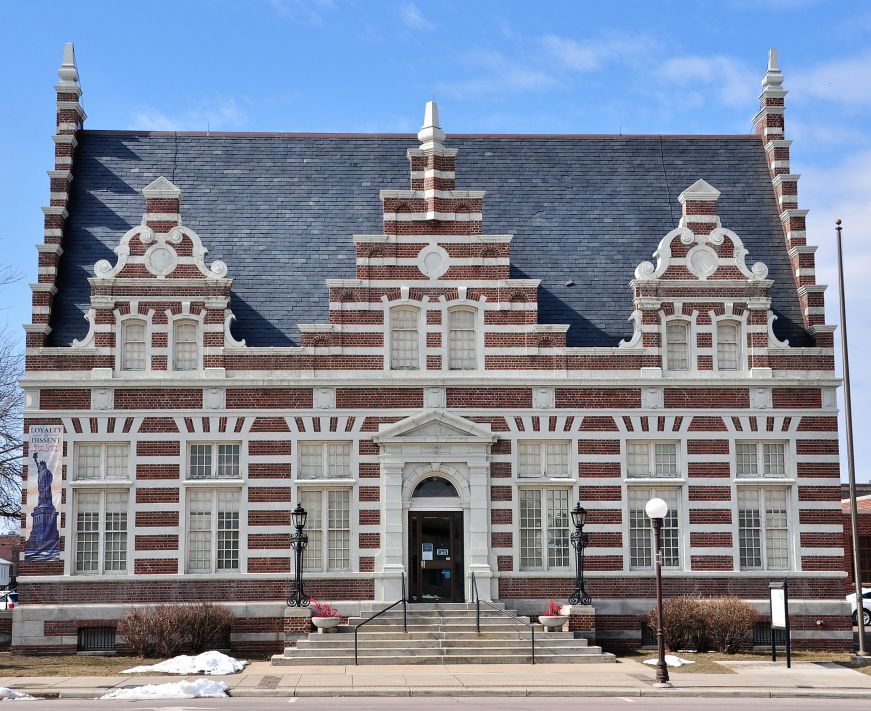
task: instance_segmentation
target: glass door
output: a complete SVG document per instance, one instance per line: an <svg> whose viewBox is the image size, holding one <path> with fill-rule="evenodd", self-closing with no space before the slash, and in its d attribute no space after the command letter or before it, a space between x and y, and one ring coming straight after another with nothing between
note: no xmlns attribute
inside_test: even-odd
<svg viewBox="0 0 871 711"><path fill-rule="evenodd" d="M463 571L463 512L409 512L409 523L410 601L415 602L462 602L464 598Z"/></svg>

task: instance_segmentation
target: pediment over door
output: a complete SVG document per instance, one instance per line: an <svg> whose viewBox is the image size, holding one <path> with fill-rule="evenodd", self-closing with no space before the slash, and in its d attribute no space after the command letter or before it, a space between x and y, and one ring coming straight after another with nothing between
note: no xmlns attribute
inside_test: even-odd
<svg viewBox="0 0 871 711"><path fill-rule="evenodd" d="M431 409L422 411L398 422L381 426L378 433L372 438L376 443L437 442L473 442L491 444L498 438L492 432L489 424L477 423L442 409Z"/></svg>

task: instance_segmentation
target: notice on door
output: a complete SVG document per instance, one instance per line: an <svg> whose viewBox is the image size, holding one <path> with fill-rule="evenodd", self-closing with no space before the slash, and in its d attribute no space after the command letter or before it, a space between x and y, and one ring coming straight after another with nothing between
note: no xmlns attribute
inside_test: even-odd
<svg viewBox="0 0 871 711"><path fill-rule="evenodd" d="M433 561L433 544L429 543L422 543L421 557L422 561Z"/></svg>

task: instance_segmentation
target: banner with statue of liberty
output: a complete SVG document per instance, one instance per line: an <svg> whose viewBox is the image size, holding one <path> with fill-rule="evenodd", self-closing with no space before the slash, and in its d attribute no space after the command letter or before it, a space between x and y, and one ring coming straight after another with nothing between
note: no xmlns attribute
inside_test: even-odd
<svg viewBox="0 0 871 711"><path fill-rule="evenodd" d="M28 466L26 516L26 525L30 529L25 548L24 561L55 561L60 559L59 509L61 504L62 487L63 425L31 425L28 434Z"/></svg>

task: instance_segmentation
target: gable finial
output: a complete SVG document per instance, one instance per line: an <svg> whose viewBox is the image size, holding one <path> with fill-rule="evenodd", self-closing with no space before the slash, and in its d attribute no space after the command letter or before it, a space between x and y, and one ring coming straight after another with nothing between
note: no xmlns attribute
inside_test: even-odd
<svg viewBox="0 0 871 711"><path fill-rule="evenodd" d="M433 150L443 148L442 142L446 139L446 135L440 126L439 117L438 106L435 100L426 102L423 124L417 135L421 143L421 149L426 150Z"/></svg>
<svg viewBox="0 0 871 711"><path fill-rule="evenodd" d="M58 71L58 75L62 82L78 82L79 76L76 64L74 46L72 42L67 42L64 47L63 61Z"/></svg>
<svg viewBox="0 0 871 711"><path fill-rule="evenodd" d="M769 54L767 70L762 80L763 91L778 90L782 90L784 77L779 67L778 58L778 50L775 48L770 48Z"/></svg>

